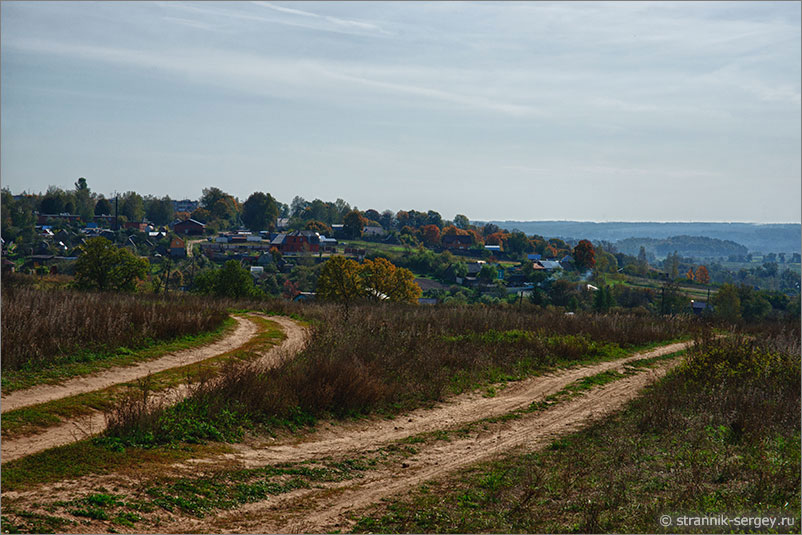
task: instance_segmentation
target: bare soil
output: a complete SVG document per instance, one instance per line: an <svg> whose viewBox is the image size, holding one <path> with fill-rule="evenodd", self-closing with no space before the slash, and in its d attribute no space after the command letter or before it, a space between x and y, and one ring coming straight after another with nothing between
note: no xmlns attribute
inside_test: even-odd
<svg viewBox="0 0 802 535"><path fill-rule="evenodd" d="M114 368L94 375L73 379L59 385L44 385L12 393L9 397L14 399L15 409L71 396L141 379L150 374L203 361L237 349L259 333L256 323L241 317L234 317L238 323L236 330L222 340L206 346L170 354L155 360L127 367ZM67 444L101 432L106 428L105 416L100 412L96 411L48 428L39 433L23 437L1 440L0 451L3 463L50 448ZM282 343L264 352L260 358L260 362L271 366L302 349L307 337L307 330L291 319L279 316L262 316L280 325L284 330L286 337ZM157 400L166 404L176 403L188 394L189 387L185 385L154 395ZM3 411L10 410L6 405L6 398L3 398Z"/></svg>

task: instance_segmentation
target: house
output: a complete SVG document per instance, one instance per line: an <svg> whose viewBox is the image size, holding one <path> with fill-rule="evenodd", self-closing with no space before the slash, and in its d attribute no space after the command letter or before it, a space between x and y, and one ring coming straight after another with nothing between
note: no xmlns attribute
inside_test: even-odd
<svg viewBox="0 0 802 535"><path fill-rule="evenodd" d="M186 257L187 253L186 245L185 241L181 239L176 237L171 241L170 246L169 253L171 257L177 258Z"/></svg>
<svg viewBox="0 0 802 535"><path fill-rule="evenodd" d="M314 252L319 252L320 246L320 237L318 233L313 231L292 231L294 232L278 234L269 244L277 248L283 253Z"/></svg>
<svg viewBox="0 0 802 535"><path fill-rule="evenodd" d="M81 220L81 215L75 215L67 213L53 214L42 214L37 212L33 212L37 215L37 225L44 225L52 221L62 220L71 223L75 223Z"/></svg>
<svg viewBox="0 0 802 535"><path fill-rule="evenodd" d="M283 229L287 229L289 226L289 218L277 218L276 227L276 229L283 230Z"/></svg>
<svg viewBox="0 0 802 535"><path fill-rule="evenodd" d="M534 262L539 260L543 257L542 256L541 254L531 253L532 254L527 254L527 259Z"/></svg>
<svg viewBox="0 0 802 535"><path fill-rule="evenodd" d="M422 298L418 298L418 304L423 305L434 305L438 304L438 299L436 298L426 298L420 297Z"/></svg>
<svg viewBox="0 0 802 535"><path fill-rule="evenodd" d="M386 231L382 227L378 226L365 226L363 229L363 236L382 236L386 234Z"/></svg>
<svg viewBox="0 0 802 535"><path fill-rule="evenodd" d="M256 278L264 273L264 267L262 266L251 266L250 268L250 272L252 276Z"/></svg>
<svg viewBox="0 0 802 535"><path fill-rule="evenodd" d="M338 243L338 240L334 238L329 238L321 234L320 239L320 246L322 251L331 252L336 252L336 247Z"/></svg>
<svg viewBox="0 0 802 535"><path fill-rule="evenodd" d="M292 299L295 301L311 301L315 300L316 296L316 292L300 292Z"/></svg>
<svg viewBox="0 0 802 535"><path fill-rule="evenodd" d="M187 219L189 220L182 221L174 225L174 230L177 234L192 235L202 235L205 230L205 224L200 222L193 219Z"/></svg>
<svg viewBox="0 0 802 535"><path fill-rule="evenodd" d="M469 249L472 245L472 237L468 235L447 234L447 235L442 236L441 241L443 247L448 249L465 250Z"/></svg>
<svg viewBox="0 0 802 535"><path fill-rule="evenodd" d="M540 260L533 263L533 269L537 270L544 269L548 271L552 271L558 269L562 269L562 267L558 261L550 260Z"/></svg>
<svg viewBox="0 0 802 535"><path fill-rule="evenodd" d="M140 232L146 232L148 229L148 223L143 221L144 222L125 222L123 226L126 229L132 229L136 230Z"/></svg>
<svg viewBox="0 0 802 535"><path fill-rule="evenodd" d="M175 212L183 212L190 213L196 210L199 205L199 201L194 201L187 199L175 201L173 201L173 207Z"/></svg>
<svg viewBox="0 0 802 535"><path fill-rule="evenodd" d="M474 276L480 272L481 268L487 263L484 261L477 261L475 262L467 263L466 265L469 276Z"/></svg>
<svg viewBox="0 0 802 535"><path fill-rule="evenodd" d="M691 311L695 316L700 316L707 312L707 311L712 310L712 306L707 304L707 302L691 300Z"/></svg>
<svg viewBox="0 0 802 535"><path fill-rule="evenodd" d="M331 225L333 236L336 238L344 238L346 237L343 224L333 224Z"/></svg>
<svg viewBox="0 0 802 535"><path fill-rule="evenodd" d="M492 253L500 253L501 251L501 246L499 245L485 245L485 250L489 251Z"/></svg>
<svg viewBox="0 0 802 535"><path fill-rule="evenodd" d="M16 268L15 263L6 258L2 258L2 272L6 273L7 272L14 272Z"/></svg>

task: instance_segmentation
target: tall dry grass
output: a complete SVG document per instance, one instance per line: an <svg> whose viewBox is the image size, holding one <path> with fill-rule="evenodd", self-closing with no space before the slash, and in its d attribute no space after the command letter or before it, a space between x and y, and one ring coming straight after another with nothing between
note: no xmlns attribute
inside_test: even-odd
<svg viewBox="0 0 802 535"><path fill-rule="evenodd" d="M149 410L127 407L124 414L111 414L112 433L122 437L134 430L140 435L150 433L157 442L173 440L170 429L186 429L202 421L229 428L237 422L259 423L314 418L325 415L346 416L380 410L394 411L426 404L478 384L528 375L551 366L589 359L623 356L622 346L667 340L688 332L690 325L685 319L613 315L567 315L497 307L420 307L388 304L356 307L345 322L335 306L320 304L297 309L294 305L274 303L286 314L301 309L306 317L322 318L314 324L310 343L299 355L270 370L254 366L231 366L220 376L196 388L192 396L178 408ZM176 418L184 420L183 425L175 425Z"/></svg>
<svg viewBox="0 0 802 535"><path fill-rule="evenodd" d="M122 346L133 349L152 341L167 340L180 336L196 334L219 327L226 316L225 308L219 303L207 299L174 296L169 298L140 294L93 293L59 289L42 290L27 286L18 287L4 285L2 295L2 366L6 369L18 369L25 366L38 366L75 353L112 350Z"/></svg>

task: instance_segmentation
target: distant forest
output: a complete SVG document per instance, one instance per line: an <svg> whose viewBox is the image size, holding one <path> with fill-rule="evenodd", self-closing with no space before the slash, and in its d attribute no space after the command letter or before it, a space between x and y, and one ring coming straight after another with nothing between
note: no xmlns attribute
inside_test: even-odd
<svg viewBox="0 0 802 535"><path fill-rule="evenodd" d="M729 243L728 245L690 241L687 245L690 249L714 246L723 252L711 253L710 249L704 249L706 254L692 254L672 245L660 246L660 252L655 251L656 256L664 256L677 250L679 254L690 256L739 255L744 252L728 251L732 244L744 246L752 253L787 253L802 252L802 225L798 224L711 223L697 222L592 222L570 221L492 221L500 227L509 230L517 229L526 233L560 238L567 241L585 238L595 241L625 242L617 245L623 252L630 242L626 241L631 238L650 238L657 241L670 239L677 244L677 238L709 238Z"/></svg>

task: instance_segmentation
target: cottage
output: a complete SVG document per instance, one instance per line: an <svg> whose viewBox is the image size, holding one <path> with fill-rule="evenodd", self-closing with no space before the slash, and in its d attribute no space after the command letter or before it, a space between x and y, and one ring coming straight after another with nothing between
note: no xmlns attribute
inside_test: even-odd
<svg viewBox="0 0 802 535"><path fill-rule="evenodd" d="M444 248L455 250L467 250L472 246L473 242L472 237L468 235L449 234L442 236L441 241Z"/></svg>
<svg viewBox="0 0 802 535"><path fill-rule="evenodd" d="M189 220L182 221L174 225L174 231L179 234L190 235L202 235L205 230L205 224L200 222L193 219L187 219Z"/></svg>
<svg viewBox="0 0 802 535"><path fill-rule="evenodd" d="M378 226L365 226L363 229L363 236L382 236L386 234L386 231L382 227Z"/></svg>
<svg viewBox="0 0 802 535"><path fill-rule="evenodd" d="M292 231L294 232L280 234L271 241L269 245L276 247L283 253L314 252L319 252L320 248L320 237L318 233L313 231Z"/></svg>
<svg viewBox="0 0 802 535"><path fill-rule="evenodd" d="M691 300L691 311L695 316L700 316L704 314L712 308L707 302Z"/></svg>
<svg viewBox="0 0 802 535"><path fill-rule="evenodd" d="M171 241L169 253L171 257L178 258L187 257L187 252L186 245L185 241L181 239L176 237Z"/></svg>
<svg viewBox="0 0 802 535"><path fill-rule="evenodd" d="M562 269L562 267L558 261L546 260L541 260L534 262L533 267L534 270L543 269L549 271L557 270L558 269Z"/></svg>
<svg viewBox="0 0 802 535"><path fill-rule="evenodd" d="M492 253L500 253L501 251L501 246L499 245L485 245L485 250L489 251Z"/></svg>
<svg viewBox="0 0 802 535"><path fill-rule="evenodd" d="M133 229L140 232L146 232L148 229L148 223L143 221L144 222L125 222L123 226L126 229Z"/></svg>

